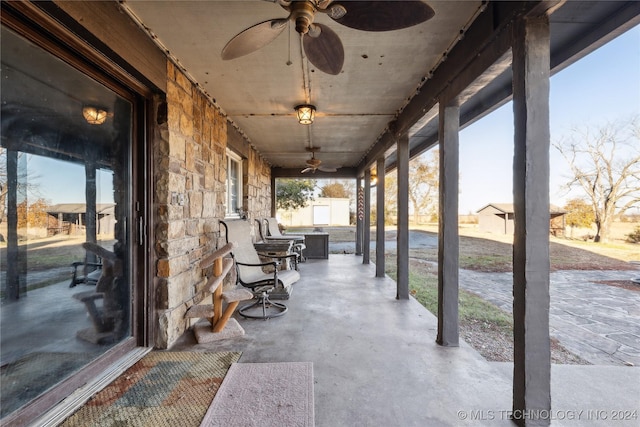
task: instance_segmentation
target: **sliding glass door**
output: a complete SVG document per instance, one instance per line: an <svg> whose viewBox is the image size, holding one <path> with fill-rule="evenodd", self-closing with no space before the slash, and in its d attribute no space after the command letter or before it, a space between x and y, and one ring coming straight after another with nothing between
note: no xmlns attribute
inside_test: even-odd
<svg viewBox="0 0 640 427"><path fill-rule="evenodd" d="M0 245L0 309L1 415L3 419L68 378L132 336L132 243L129 236L132 220L132 148L135 99L123 90L107 86L3 25L1 38Z"/></svg>

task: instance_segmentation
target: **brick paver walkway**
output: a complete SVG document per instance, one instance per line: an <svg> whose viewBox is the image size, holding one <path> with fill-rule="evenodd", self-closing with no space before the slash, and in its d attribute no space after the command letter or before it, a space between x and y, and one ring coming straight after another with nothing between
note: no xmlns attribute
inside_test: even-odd
<svg viewBox="0 0 640 427"><path fill-rule="evenodd" d="M564 347L593 364L640 366L640 292L607 285L595 282L609 280L629 280L640 275L639 271L560 271L550 273L550 334L559 340ZM511 313L512 307L512 273L485 273L467 270L460 270L460 287L475 293Z"/></svg>

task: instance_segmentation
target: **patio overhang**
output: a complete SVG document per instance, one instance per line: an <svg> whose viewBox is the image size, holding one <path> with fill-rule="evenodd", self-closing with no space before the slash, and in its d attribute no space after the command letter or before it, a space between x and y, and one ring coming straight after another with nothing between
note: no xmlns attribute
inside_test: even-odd
<svg viewBox="0 0 640 427"><path fill-rule="evenodd" d="M216 102L225 112L232 123L274 169L290 170L273 172L281 176L301 176L309 155L305 147L320 146L319 157L328 165L356 169L359 177L381 157L385 158L386 170L393 169L397 162L395 144L399 135L410 134L410 157L417 156L437 143L438 101L455 99L460 106L460 122L462 129L510 100L512 95L511 51L513 25L517 20L548 14L550 23L550 68L552 73L559 71L639 23L640 5L633 1L576 2L557 1L496 1L428 2L436 13L432 19L409 29L378 33L345 29L319 12L314 19L336 31L345 47L345 66L337 76L328 75L300 60L297 41L282 35L266 46L243 57L228 61L221 60L220 53L226 42L249 25L284 15L278 5L266 1L173 3L124 2L123 6ZM316 120L311 126L299 125L292 107L304 101L317 105ZM212 26L210 15L226 17ZM174 25L176 21L194 23L188 27Z"/></svg>

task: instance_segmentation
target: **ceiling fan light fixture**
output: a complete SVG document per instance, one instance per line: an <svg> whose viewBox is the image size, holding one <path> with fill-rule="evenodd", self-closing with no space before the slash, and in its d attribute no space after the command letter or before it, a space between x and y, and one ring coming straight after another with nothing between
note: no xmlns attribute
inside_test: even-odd
<svg viewBox="0 0 640 427"><path fill-rule="evenodd" d="M107 116L107 111L97 107L91 106L84 106L82 112L83 112L83 116L88 123L94 125L99 125L103 124L106 120Z"/></svg>
<svg viewBox="0 0 640 427"><path fill-rule="evenodd" d="M336 5L331 5L327 10L328 15L334 20L339 19L345 16L347 12L346 7L340 4L334 4Z"/></svg>
<svg viewBox="0 0 640 427"><path fill-rule="evenodd" d="M312 105L308 104L302 104L295 107L296 115L297 113L297 118L300 124L309 125L314 122L315 116L316 107Z"/></svg>

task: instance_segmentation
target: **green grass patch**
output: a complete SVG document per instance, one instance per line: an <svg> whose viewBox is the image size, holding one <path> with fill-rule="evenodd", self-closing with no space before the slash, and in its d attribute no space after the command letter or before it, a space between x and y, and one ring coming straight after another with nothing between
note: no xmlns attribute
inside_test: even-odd
<svg viewBox="0 0 640 427"><path fill-rule="evenodd" d="M409 287L411 295L422 305L435 315L437 316L438 306L437 275L429 274L422 276L420 276L410 273L409 278ZM395 276L393 280L397 280Z"/></svg>
<svg viewBox="0 0 640 427"><path fill-rule="evenodd" d="M489 254L482 255L478 254L472 255L461 255L459 258L459 264L460 268L481 271L510 271L512 267L512 256Z"/></svg>
<svg viewBox="0 0 640 427"><path fill-rule="evenodd" d="M80 254L58 253L60 254L38 254L35 256L30 256L28 259L28 265L29 271L40 271L60 267L69 267L69 271L71 272L71 264L75 261L84 261L84 255Z"/></svg>
<svg viewBox="0 0 640 427"><path fill-rule="evenodd" d="M508 330L512 330L513 322L511 315L493 304L484 300L476 294L463 290L459 290L459 318L460 322L476 322L489 323ZM437 317L438 305L437 275L430 272L418 272L409 271L409 287L411 295L422 305ZM392 279L397 280L397 274L394 267L388 269L387 273Z"/></svg>

